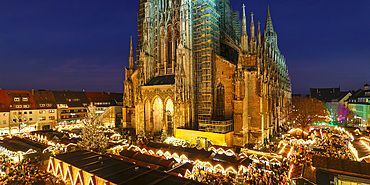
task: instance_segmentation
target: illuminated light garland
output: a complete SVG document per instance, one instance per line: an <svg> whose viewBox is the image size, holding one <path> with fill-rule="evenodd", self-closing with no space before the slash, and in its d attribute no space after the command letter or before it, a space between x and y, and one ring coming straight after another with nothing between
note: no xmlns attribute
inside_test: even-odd
<svg viewBox="0 0 370 185"><path fill-rule="evenodd" d="M150 155L154 155L155 154L152 150L148 150L150 151L148 152Z"/></svg>
<svg viewBox="0 0 370 185"><path fill-rule="evenodd" d="M294 147L292 145L291 148L287 156L287 158L289 158L292 152Z"/></svg>
<svg viewBox="0 0 370 185"><path fill-rule="evenodd" d="M358 157L358 152L357 151L353 146L351 142L350 143L349 141L348 146L351 152L356 158L357 161L360 161Z"/></svg>
<svg viewBox="0 0 370 185"><path fill-rule="evenodd" d="M299 131L304 133L304 134L308 135L308 133L307 132L302 130L303 129L298 128L294 128L288 131L289 135L290 134L295 131Z"/></svg>
<svg viewBox="0 0 370 185"><path fill-rule="evenodd" d="M370 139L369 139L365 137L361 137L360 140L363 139L361 140L365 140L369 142L370 142Z"/></svg>
<svg viewBox="0 0 370 185"><path fill-rule="evenodd" d="M293 170L294 166L294 165L293 163L291 169L290 167L288 178L291 179L291 174Z"/></svg>
<svg viewBox="0 0 370 185"><path fill-rule="evenodd" d="M284 144L283 148L280 150L279 154L280 154L284 151L285 147L289 144Z"/></svg>
<svg viewBox="0 0 370 185"><path fill-rule="evenodd" d="M155 153L159 156L162 156L163 155L163 151L159 150Z"/></svg>
<svg viewBox="0 0 370 185"><path fill-rule="evenodd" d="M180 159L187 160L189 159L183 154L180 156Z"/></svg>
<svg viewBox="0 0 370 185"><path fill-rule="evenodd" d="M229 167L224 171L227 172L233 173L237 174L237 172L233 167Z"/></svg>

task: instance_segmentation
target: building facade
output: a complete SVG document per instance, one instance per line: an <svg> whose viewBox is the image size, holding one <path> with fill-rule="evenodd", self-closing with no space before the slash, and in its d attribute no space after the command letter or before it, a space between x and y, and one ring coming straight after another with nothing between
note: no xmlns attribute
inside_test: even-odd
<svg viewBox="0 0 370 185"><path fill-rule="evenodd" d="M259 22L257 32L252 13L250 17L250 37L247 33L246 13L243 6L243 16L241 24L237 13L232 10L229 0L148 0L140 2L140 11L138 17L138 31L139 35L135 70L132 43L130 51L129 67L125 69L124 91L122 116L124 126L136 128L137 133L142 132L151 135L164 131L169 135L176 135L176 128L194 129L205 132L210 132L224 134L233 134L233 145L242 146L248 143L264 142L286 120L291 97L291 85L285 60L277 45L277 35L273 28L270 11L268 10L264 32L262 34Z"/></svg>
<svg viewBox="0 0 370 185"><path fill-rule="evenodd" d="M353 93L353 95L349 98L348 103L348 108L353 111L356 115L356 117L360 122L362 127L369 127L370 121L370 91L369 86L370 85L366 84L364 85L364 89L360 89Z"/></svg>

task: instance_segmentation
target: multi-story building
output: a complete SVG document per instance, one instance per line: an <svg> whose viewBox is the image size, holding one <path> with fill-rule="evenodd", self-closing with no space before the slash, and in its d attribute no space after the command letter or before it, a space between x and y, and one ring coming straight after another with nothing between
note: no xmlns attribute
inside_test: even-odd
<svg viewBox="0 0 370 185"><path fill-rule="evenodd" d="M109 120L104 122L111 124L108 126L113 127L122 127L122 117L123 93L110 93L110 102L111 100L110 107L110 111L108 115L104 117L105 120Z"/></svg>
<svg viewBox="0 0 370 185"><path fill-rule="evenodd" d="M348 108L357 114L355 118L357 118L360 120L361 124L361 126L365 127L369 127L370 121L370 91L369 86L370 85L366 84L364 85L364 89L360 89L353 93L352 97L348 99Z"/></svg>
<svg viewBox="0 0 370 185"><path fill-rule="evenodd" d="M259 25L256 33L252 12L249 39L247 33L246 14L243 6L242 30L240 30L240 21L236 13L232 10L229 0L172 0L140 0L140 9L138 20L138 45L136 67L135 71L132 43L130 49L129 67L125 69L125 86L122 115L124 126L136 128L137 133L142 132L149 134L159 133L164 130L169 135L178 136L177 130L183 128L201 131L193 137L200 136L205 132L226 135L228 142L234 145L243 146L248 143L264 142L286 120L291 97L291 85L285 60L278 47L277 40L277 35L273 28L269 9L263 34Z"/></svg>
<svg viewBox="0 0 370 185"><path fill-rule="evenodd" d="M109 119L113 117L114 117L114 110L110 110L114 108L112 107L111 106L110 93L108 92L85 92L86 95L90 103L94 105L96 108L96 112L99 116L103 125L106 127L110 127L111 128L115 126L115 119Z"/></svg>
<svg viewBox="0 0 370 185"><path fill-rule="evenodd" d="M36 108L37 109L36 114L36 129L34 130L44 130L51 129L56 125L57 121L57 108L51 91L41 90L36 91L32 90L31 89L31 93L34 99Z"/></svg>
<svg viewBox="0 0 370 185"><path fill-rule="evenodd" d="M310 97L315 98L325 103L338 103L345 104L352 94L348 91L342 91L341 92L340 87L336 88L310 88Z"/></svg>
<svg viewBox="0 0 370 185"><path fill-rule="evenodd" d="M9 105L7 101L6 95L7 95L5 91L1 90L0 91L0 136L7 134L9 134L9 118L10 110Z"/></svg>
<svg viewBox="0 0 370 185"><path fill-rule="evenodd" d="M82 122L85 117L87 112L86 108L90 103L87 97L86 96L85 92L69 91L52 91L53 97L55 101L55 103L57 107L58 126L63 126L82 123Z"/></svg>
<svg viewBox="0 0 370 185"><path fill-rule="evenodd" d="M2 94L7 101L7 105L9 105L9 133L12 134L20 132L27 132L36 130L37 115L37 111L35 105L34 99L29 90L0 90L4 92Z"/></svg>

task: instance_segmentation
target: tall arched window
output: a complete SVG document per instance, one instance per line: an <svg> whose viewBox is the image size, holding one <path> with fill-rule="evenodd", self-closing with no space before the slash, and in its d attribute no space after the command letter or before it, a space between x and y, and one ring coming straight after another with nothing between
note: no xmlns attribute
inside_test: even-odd
<svg viewBox="0 0 370 185"><path fill-rule="evenodd" d="M218 118L224 118L225 114L225 102L224 87L221 82L217 85L216 94L216 104L215 117Z"/></svg>

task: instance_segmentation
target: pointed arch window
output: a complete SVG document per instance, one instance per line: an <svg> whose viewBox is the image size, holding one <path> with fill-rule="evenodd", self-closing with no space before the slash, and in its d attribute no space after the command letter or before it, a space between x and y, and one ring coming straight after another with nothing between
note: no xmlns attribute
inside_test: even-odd
<svg viewBox="0 0 370 185"><path fill-rule="evenodd" d="M221 82L217 85L216 92L217 90L216 95L216 117L221 118L223 118L225 115L225 102L224 87Z"/></svg>

